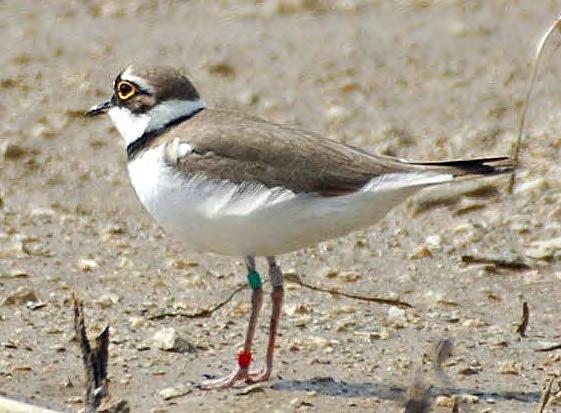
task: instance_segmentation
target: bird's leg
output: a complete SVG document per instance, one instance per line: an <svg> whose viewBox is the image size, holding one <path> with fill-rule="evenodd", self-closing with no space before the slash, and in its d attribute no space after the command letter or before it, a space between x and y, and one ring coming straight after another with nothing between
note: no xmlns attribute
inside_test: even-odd
<svg viewBox="0 0 561 413"><path fill-rule="evenodd" d="M208 390L212 389L227 388L233 386L237 381L244 380L249 380L249 367L251 360L251 348L259 314L262 306L263 298L262 282L259 274L256 270L255 261L254 257L246 257L246 264L248 271L248 282L252 290L252 298L251 313L249 323L243 348L237 355L238 368L229 375L221 378L209 380L202 383L201 387Z"/></svg>
<svg viewBox="0 0 561 413"><path fill-rule="evenodd" d="M274 257L266 257L269 265L269 273L272 286L271 298L272 302L272 308L269 332L269 336L266 354L265 368L261 372L254 374L255 373L250 374L250 380L253 382L267 381L270 377L273 365L274 350L276 337L282 306L284 294L283 281L283 276L280 268L277 264Z"/></svg>

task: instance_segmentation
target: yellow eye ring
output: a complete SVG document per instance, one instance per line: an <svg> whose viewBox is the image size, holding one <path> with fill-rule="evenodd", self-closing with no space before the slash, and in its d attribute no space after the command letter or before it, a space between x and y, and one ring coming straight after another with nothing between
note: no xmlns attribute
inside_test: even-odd
<svg viewBox="0 0 561 413"><path fill-rule="evenodd" d="M118 97L122 100L126 100L130 98L136 94L137 90L135 86L131 83L126 81L120 81L117 85L116 89Z"/></svg>

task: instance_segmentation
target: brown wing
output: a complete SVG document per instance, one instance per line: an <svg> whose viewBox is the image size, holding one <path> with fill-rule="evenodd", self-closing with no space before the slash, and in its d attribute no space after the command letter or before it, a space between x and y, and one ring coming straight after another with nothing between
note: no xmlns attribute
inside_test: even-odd
<svg viewBox="0 0 561 413"><path fill-rule="evenodd" d="M484 160L415 164L393 158L372 155L358 149L327 139L315 134L226 111L206 109L188 121L171 130L166 136L168 143L168 161L186 173L203 173L210 178L229 180L236 183L247 181L258 182L268 187L285 187L297 193L306 192L332 196L341 195L358 190L374 177L391 172L436 171L458 173L484 173L480 166L486 165ZM178 156L173 150L171 142L184 141L191 146L192 152L184 156ZM487 166L488 172L494 171L493 166Z"/></svg>

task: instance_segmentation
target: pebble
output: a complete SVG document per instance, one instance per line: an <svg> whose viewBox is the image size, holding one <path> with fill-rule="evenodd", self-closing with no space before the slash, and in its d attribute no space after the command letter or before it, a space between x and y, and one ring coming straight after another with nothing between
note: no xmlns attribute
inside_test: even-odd
<svg viewBox="0 0 561 413"><path fill-rule="evenodd" d="M475 404L479 403L480 398L478 396L469 394L464 394L460 395L460 401L464 403L471 404Z"/></svg>
<svg viewBox="0 0 561 413"><path fill-rule="evenodd" d="M118 304L121 300L121 296L117 294L103 294L99 299L95 300L95 302L100 308L105 309L112 307L114 304Z"/></svg>
<svg viewBox="0 0 561 413"><path fill-rule="evenodd" d="M520 195L524 195L541 194L549 188L547 181L542 177L537 177L523 182L517 185L513 190L514 194Z"/></svg>
<svg viewBox="0 0 561 413"><path fill-rule="evenodd" d="M0 305L2 306L19 305L25 305L29 302L38 302L39 300L35 292L27 287L19 287L14 291L6 296L2 301Z"/></svg>
<svg viewBox="0 0 561 413"><path fill-rule="evenodd" d="M526 249L525 254L527 257L538 260L543 259L548 259L552 258L557 255L561 250L561 237L540 241L536 241L530 244L530 247Z"/></svg>
<svg viewBox="0 0 561 413"><path fill-rule="evenodd" d="M343 122L349 119L352 113L347 109L341 106L333 105L326 109L325 114L326 118L330 121L337 122Z"/></svg>
<svg viewBox="0 0 561 413"><path fill-rule="evenodd" d="M412 215L415 216L425 211L438 206L452 205L458 202L462 196L491 196L497 193L496 187L488 180L468 180L470 181L459 182L452 185L443 185L428 189L421 192L415 196L408 202Z"/></svg>
<svg viewBox="0 0 561 413"><path fill-rule="evenodd" d="M44 302L31 301L27 301L25 305L27 306L25 307L32 311L39 309L46 306L47 304Z"/></svg>
<svg viewBox="0 0 561 413"><path fill-rule="evenodd" d="M267 384L261 383L255 383L257 384L250 385L245 387L239 391L235 393L236 395L241 396L245 396L251 394L258 393L262 393L265 391L264 386Z"/></svg>
<svg viewBox="0 0 561 413"><path fill-rule="evenodd" d="M396 307L390 307L388 311L388 320L393 321L407 321L406 316L406 311L403 309Z"/></svg>
<svg viewBox="0 0 561 413"><path fill-rule="evenodd" d="M21 269L13 269L6 273L0 273L0 279L5 278L3 279L12 278L27 278L29 277L29 273L25 270Z"/></svg>
<svg viewBox="0 0 561 413"><path fill-rule="evenodd" d="M133 316L129 318L129 320L130 328L134 331L141 327L145 324L145 322L144 318L136 316Z"/></svg>
<svg viewBox="0 0 561 413"><path fill-rule="evenodd" d="M435 401L435 405L439 407L446 407L451 408L454 404L454 397L448 396L438 396Z"/></svg>
<svg viewBox="0 0 561 413"><path fill-rule="evenodd" d="M191 393L193 389L192 385L188 384L181 384L175 387L165 388L159 391L159 395L165 400L169 400L181 397Z"/></svg>
<svg viewBox="0 0 561 413"><path fill-rule="evenodd" d="M96 260L83 258L78 261L78 266L82 271L86 272L90 272L94 271L99 268L99 264L95 261Z"/></svg>
<svg viewBox="0 0 561 413"><path fill-rule="evenodd" d="M519 375L520 373L520 365L517 363L512 362L508 362L501 365L499 369L499 373L501 374L508 375Z"/></svg>
<svg viewBox="0 0 561 413"><path fill-rule="evenodd" d="M185 352L194 352L195 348L192 344L185 339L181 337L173 327L167 327L155 333L153 337L153 343L156 348L166 351Z"/></svg>
<svg viewBox="0 0 561 413"><path fill-rule="evenodd" d="M11 143L4 143L0 148L0 153L4 159L9 160L15 160L21 157L27 153L27 150L23 147L17 144Z"/></svg>

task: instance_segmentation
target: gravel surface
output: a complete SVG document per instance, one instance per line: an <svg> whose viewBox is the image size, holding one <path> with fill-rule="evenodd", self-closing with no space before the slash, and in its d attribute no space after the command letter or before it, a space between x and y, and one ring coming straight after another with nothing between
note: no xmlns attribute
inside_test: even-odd
<svg viewBox="0 0 561 413"><path fill-rule="evenodd" d="M548 48L531 107L515 192L507 195L505 177L424 191L370 229L281 257L280 264L294 282L288 282L273 381L267 384L206 393L193 386L207 375L229 373L243 339L249 311L249 291L243 289L217 311L204 312L225 300L246 279L242 260L188 253L178 242L166 236L142 209L127 179L122 141L108 120L84 120L82 112L108 94L114 75L129 62L162 62L185 69L210 105L234 108L278 122L293 124L378 153L421 159L509 154L536 40L561 9L560 1L506 0L353 0L116 1L10 0L0 2L0 37L2 41L0 91L0 395L66 411L79 411L83 395L82 361L72 328L72 293L83 298L91 336L111 324L110 388L114 397L128 400L133 412L400 412L411 393L430 399L435 412L451 412L456 398L460 412L531 412L537 408L542 386L550 374L561 374L561 351L534 352L560 342L561 245L560 86L561 57ZM413 307L400 308L318 291L315 286L365 297L400 299ZM256 362L262 361L270 306L266 303L255 346ZM525 338L516 333L524 302L528 303L530 316ZM435 349L444 337L454 347L445 358ZM546 412L561 411L556 398Z"/></svg>

